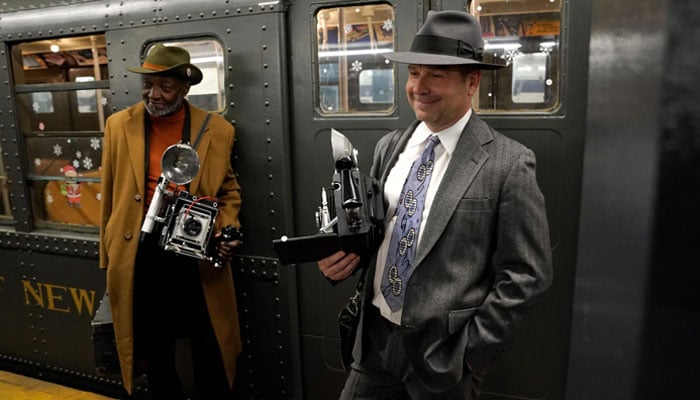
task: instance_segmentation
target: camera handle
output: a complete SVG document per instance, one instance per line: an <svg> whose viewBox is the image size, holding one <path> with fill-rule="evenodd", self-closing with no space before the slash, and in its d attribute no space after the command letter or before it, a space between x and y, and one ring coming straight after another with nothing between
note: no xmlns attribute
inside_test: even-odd
<svg viewBox="0 0 700 400"><path fill-rule="evenodd" d="M225 264L225 260L218 255L218 245L222 242L227 241L240 240L243 235L237 228L232 225L228 225L222 228L222 234L217 238L211 242L209 252L212 255L209 257L215 268L222 268Z"/></svg>
<svg viewBox="0 0 700 400"><path fill-rule="evenodd" d="M142 242L144 241L148 234L152 233L154 227L156 222L162 222L162 218L158 217L163 201L163 197L169 183L167 179L161 174L157 186L147 212L141 229L140 240Z"/></svg>

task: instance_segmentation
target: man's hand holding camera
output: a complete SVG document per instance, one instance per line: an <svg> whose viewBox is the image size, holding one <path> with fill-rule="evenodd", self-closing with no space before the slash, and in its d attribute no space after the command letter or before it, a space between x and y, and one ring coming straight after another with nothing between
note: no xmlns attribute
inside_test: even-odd
<svg viewBox="0 0 700 400"><path fill-rule="evenodd" d="M319 268L324 276L329 279L335 281L341 281L352 275L360 260L360 256L354 253L347 253L343 251L339 251L317 262L319 267Z"/></svg>
<svg viewBox="0 0 700 400"><path fill-rule="evenodd" d="M218 244L217 249L219 258L228 261L235 255L238 249L243 243L240 238L236 238L232 240L228 240L222 236L224 232L220 231L216 232L214 237Z"/></svg>

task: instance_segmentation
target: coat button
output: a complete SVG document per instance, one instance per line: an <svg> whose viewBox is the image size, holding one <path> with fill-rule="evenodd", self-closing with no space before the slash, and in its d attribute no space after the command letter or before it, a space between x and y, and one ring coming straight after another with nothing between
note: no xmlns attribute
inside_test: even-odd
<svg viewBox="0 0 700 400"><path fill-rule="evenodd" d="M124 237L126 240L130 240L132 238L132 234L131 231L127 231L124 233Z"/></svg>
<svg viewBox="0 0 700 400"><path fill-rule="evenodd" d="M135 201L137 201L137 202L141 200L141 196L138 194L134 196Z"/></svg>

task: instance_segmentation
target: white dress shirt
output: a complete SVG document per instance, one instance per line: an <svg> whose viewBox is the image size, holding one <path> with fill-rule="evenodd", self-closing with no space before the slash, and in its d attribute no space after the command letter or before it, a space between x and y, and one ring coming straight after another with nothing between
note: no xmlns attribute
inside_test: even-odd
<svg viewBox="0 0 700 400"><path fill-rule="evenodd" d="M396 324L400 325L402 309L392 312L382 294L381 287L381 282L384 272L387 255L396 218L396 210L399 198L405 182L414 160L419 157L427 145L429 136L433 134L438 135L440 142L434 149L434 166L425 201L426 206L423 211L417 242L419 247L423 231L429 216L431 205L459 139L472 113L471 109L458 121L443 131L432 133L423 122L418 125L387 177L384 187L384 198L389 206L386 214L387 218L383 242L378 250L375 276L373 280L374 294L372 302L380 311L381 315Z"/></svg>

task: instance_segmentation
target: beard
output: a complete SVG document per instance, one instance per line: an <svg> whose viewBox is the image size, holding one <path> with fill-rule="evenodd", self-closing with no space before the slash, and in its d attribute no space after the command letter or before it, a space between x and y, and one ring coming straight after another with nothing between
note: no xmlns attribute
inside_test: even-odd
<svg viewBox="0 0 700 400"><path fill-rule="evenodd" d="M161 108L156 108L151 106L148 100L144 100L144 104L147 111L150 115L157 117L162 117L173 113L178 110L182 106L184 99L184 95L180 94L172 103L167 104Z"/></svg>

